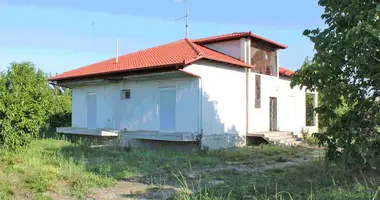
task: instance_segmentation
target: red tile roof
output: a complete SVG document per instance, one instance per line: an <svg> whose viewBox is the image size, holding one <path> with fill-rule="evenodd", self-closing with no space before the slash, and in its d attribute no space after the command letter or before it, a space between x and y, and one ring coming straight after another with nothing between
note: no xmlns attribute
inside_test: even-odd
<svg viewBox="0 0 380 200"><path fill-rule="evenodd" d="M177 66L189 64L200 59L207 59L226 63L244 67L252 67L242 61L232 57L207 48L194 43L186 38L178 41L147 49L129 54L124 55L119 57L117 64L114 58L69 71L65 72L64 73L53 77L48 80L53 81L75 78L87 76L100 75L120 72L140 70L152 68L157 68L169 66Z"/></svg>
<svg viewBox="0 0 380 200"><path fill-rule="evenodd" d="M289 77L294 74L294 72L285 68L281 67L279 67L279 74L284 76L288 76Z"/></svg>
<svg viewBox="0 0 380 200"><path fill-rule="evenodd" d="M50 78L49 81L56 81L76 78L117 73L151 69L158 69L171 66L174 67L184 66L201 59L206 59L234 65L240 67L255 67L247 64L240 60L225 54L213 50L196 43L188 39L183 39L181 40L147 49L121 56L118 59L118 63L115 63L115 58L93 64L69 71ZM202 39L196 40L199 44ZM282 74L284 70L280 70L280 74ZM284 71L284 75L288 73Z"/></svg>
<svg viewBox="0 0 380 200"><path fill-rule="evenodd" d="M276 47L281 49L285 49L288 48L287 46L273 41L260 36L252 33L250 32L235 32L233 33L215 36L204 38L194 40L194 42L202 44L204 43L217 42L224 41L241 38L244 37L249 37L261 40L270 44Z"/></svg>

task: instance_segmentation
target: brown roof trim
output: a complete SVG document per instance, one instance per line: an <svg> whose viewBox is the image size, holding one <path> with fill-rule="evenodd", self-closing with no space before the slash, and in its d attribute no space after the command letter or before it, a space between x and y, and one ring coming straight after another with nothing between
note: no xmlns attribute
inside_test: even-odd
<svg viewBox="0 0 380 200"><path fill-rule="evenodd" d="M183 63L177 63L175 64L159 66L155 66L143 68L135 69L123 70L106 72L87 75L80 75L76 76L59 78L53 79L49 78L48 81L53 81L72 80L82 78L95 78L109 76L118 76L133 75L140 74L155 73L155 71L160 71L160 72L169 70L167 69L175 69L179 66L183 66Z"/></svg>
<svg viewBox="0 0 380 200"><path fill-rule="evenodd" d="M188 38L185 38L185 41L197 52L198 56L203 56L203 52L196 47Z"/></svg>
<svg viewBox="0 0 380 200"><path fill-rule="evenodd" d="M289 47L271 40L255 34L251 33L251 31L249 32L239 32L230 34L226 34L226 36L220 35L220 37L216 36L208 37L211 39L205 38L204 38L193 40L193 41L197 43L204 44L216 42L227 41L241 38L248 37L255 39L258 39L271 44L281 49L286 49Z"/></svg>

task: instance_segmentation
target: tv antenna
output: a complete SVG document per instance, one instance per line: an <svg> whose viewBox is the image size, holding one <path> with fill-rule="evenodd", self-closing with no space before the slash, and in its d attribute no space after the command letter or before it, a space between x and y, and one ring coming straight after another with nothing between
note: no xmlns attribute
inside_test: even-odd
<svg viewBox="0 0 380 200"><path fill-rule="evenodd" d="M185 18L186 20L186 38L188 38L188 16L189 18L188 9L188 0L175 0L175 2L179 2L187 4L186 5L186 15L182 17L175 20L176 21L180 20Z"/></svg>

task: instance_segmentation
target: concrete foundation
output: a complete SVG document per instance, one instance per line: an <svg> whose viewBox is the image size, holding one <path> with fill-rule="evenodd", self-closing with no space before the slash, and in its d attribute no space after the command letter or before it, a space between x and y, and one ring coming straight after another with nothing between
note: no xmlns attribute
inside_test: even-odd
<svg viewBox="0 0 380 200"><path fill-rule="evenodd" d="M164 141L156 140L136 139L130 139L129 138L128 143L124 143L121 145L126 146L128 146L132 148L141 149L161 150L190 151L195 151L199 148L197 148L197 143L195 142L184 142Z"/></svg>
<svg viewBox="0 0 380 200"><path fill-rule="evenodd" d="M57 133L61 133L77 135L99 136L102 137L114 137L118 136L118 130L108 129L104 129L100 128L96 129L80 128L76 127L57 127L56 130Z"/></svg>
<svg viewBox="0 0 380 200"><path fill-rule="evenodd" d="M133 148L158 149L184 150L194 150L198 149L198 142L195 138L191 140L165 140L164 137L157 139L150 139L150 137L145 138L140 136L136 138L136 134L132 134L127 132L120 132L121 142L121 146L130 146ZM236 135L232 134L216 134L214 135L204 135L201 140L201 147L209 149L216 149L233 147L237 146L238 140ZM182 136L179 137L182 138Z"/></svg>
<svg viewBox="0 0 380 200"><path fill-rule="evenodd" d="M212 135L205 135L202 137L202 141L201 143L203 147L210 149L214 149L227 148L239 146L238 143L238 139L236 135L232 134L216 134Z"/></svg>

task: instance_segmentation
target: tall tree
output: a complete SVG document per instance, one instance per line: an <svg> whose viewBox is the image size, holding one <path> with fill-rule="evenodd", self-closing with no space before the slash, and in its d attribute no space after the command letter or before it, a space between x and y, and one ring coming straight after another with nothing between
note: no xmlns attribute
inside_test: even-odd
<svg viewBox="0 0 380 200"><path fill-rule="evenodd" d="M70 125L71 105L71 95L68 91L64 92L55 88L50 86L46 80L46 76L41 70L37 70L31 62L22 62L20 63L11 63L7 71L0 73L0 145L9 150L17 150L21 147L27 146L33 138L37 137L41 130L49 130L53 126Z"/></svg>
<svg viewBox="0 0 380 200"><path fill-rule="evenodd" d="M321 105L316 109L321 123L327 126L325 132L317 135L321 144L326 144L328 148L327 158L331 160L341 160L348 164L365 164L369 166L379 159L380 151L380 136L379 132L380 118L380 2L376 0L319 0L319 5L324 6L324 12L321 17L325 20L326 28L322 29L305 30L303 34L308 37L314 44L315 54L311 62L296 72L292 79L292 86L299 85L310 90L318 90L323 96ZM344 108L344 112L339 112Z"/></svg>

